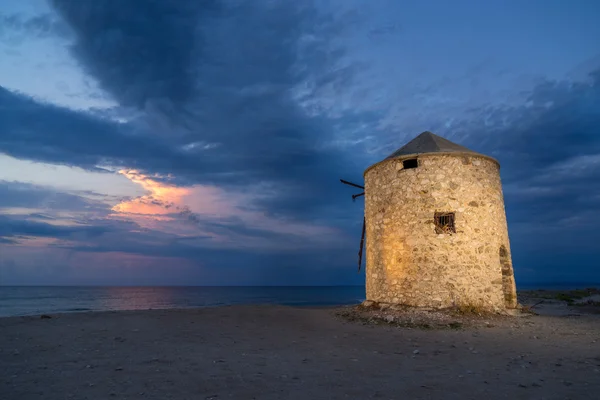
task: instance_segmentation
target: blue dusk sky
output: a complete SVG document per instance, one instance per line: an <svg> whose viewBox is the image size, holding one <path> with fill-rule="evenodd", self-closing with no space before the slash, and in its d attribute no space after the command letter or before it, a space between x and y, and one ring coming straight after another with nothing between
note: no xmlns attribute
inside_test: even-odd
<svg viewBox="0 0 600 400"><path fill-rule="evenodd" d="M416 1L402 0L205 0L0 0L0 285L328 285L363 284L364 275L355 271L364 201L351 202L352 188L340 184L339 178L361 183L363 170L426 129L500 161L514 267L518 284L557 282L600 282L600 2L593 0Z"/></svg>

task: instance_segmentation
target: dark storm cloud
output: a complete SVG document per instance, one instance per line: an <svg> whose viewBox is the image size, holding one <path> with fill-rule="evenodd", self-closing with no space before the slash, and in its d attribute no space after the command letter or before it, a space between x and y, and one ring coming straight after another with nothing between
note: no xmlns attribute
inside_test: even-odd
<svg viewBox="0 0 600 400"><path fill-rule="evenodd" d="M583 281L597 278L597 267L600 218L600 106L600 74L595 70L586 82L549 81L538 85L530 92L525 105L517 107L478 108L473 110L470 119L456 126L450 133L469 137L463 144L474 150L494 156L500 161L511 244L516 274L525 280L548 281L572 280L578 277Z"/></svg>
<svg viewBox="0 0 600 400"><path fill-rule="evenodd" d="M85 211L103 210L109 207L105 204L80 196L56 191L56 190L22 182L12 182L0 180L0 207L39 208L54 210Z"/></svg>
<svg viewBox="0 0 600 400"><path fill-rule="evenodd" d="M224 156L208 153L204 158L203 155L186 153L166 138L155 135L139 126L136 122L118 123L98 116L91 113L79 112L37 101L28 96L12 92L0 86L0 152L18 158L41 162L80 167L85 169L102 172L102 166L123 167L152 173L156 172L164 174L174 173L182 176L181 180L187 183L200 181L212 182L222 177L225 181L236 179L236 176L227 175L227 165L217 161Z"/></svg>
<svg viewBox="0 0 600 400"><path fill-rule="evenodd" d="M163 99L179 104L189 99L195 86L192 64L195 52L200 48L202 39L196 32L204 14L216 13L216 0L177 1L149 0L142 2L135 0L80 0L75 2L68 0L50 0L53 6L75 32L76 38L72 51L86 71L95 77L104 89L113 95L124 106L144 107L148 101L159 101Z"/></svg>
<svg viewBox="0 0 600 400"><path fill-rule="evenodd" d="M21 218L0 215L0 237L8 238L22 236L62 238L68 238L74 236L82 237L87 239L97 237L111 230L105 226L60 226L26 220Z"/></svg>
<svg viewBox="0 0 600 400"><path fill-rule="evenodd" d="M278 154L275 146L272 151L257 153L250 147L247 154L240 148L236 154L225 148L210 149L203 152L187 152L176 147L174 143L156 135L143 134L134 123L116 123L90 114L74 111L37 101L27 96L15 93L0 87L0 151L15 157L43 162L76 166L96 171L98 165L124 166L150 172L171 173L180 174L186 183L219 183L245 185L270 177L289 178L297 177L293 168L304 168L308 173L321 165L310 164L314 161L326 162L330 152L320 152L315 149L297 149L302 153L295 156L288 151ZM298 163L288 172L281 169L291 162Z"/></svg>
<svg viewBox="0 0 600 400"><path fill-rule="evenodd" d="M351 82L355 69L344 62L344 53L330 41L343 23L317 13L310 3L280 2L222 2L218 4L189 1L145 1L143 8L138 1L57 1L52 2L76 35L72 52L83 67L99 81L102 87L124 106L137 107L139 118L127 124L115 124L106 120L37 103L4 90L0 94L0 150L17 157L93 168L98 163L120 165L149 172L172 173L181 183L205 183L251 187L262 182L273 195L256 204L269 214L302 217L340 213L341 209L330 205L347 203L346 191L339 184L339 175L360 180L360 157L351 157L329 145L334 125L339 127L340 121L308 115L295 100L300 88L305 99L318 91L328 90L332 93ZM205 144L185 152L180 146L194 143Z"/></svg>
<svg viewBox="0 0 600 400"><path fill-rule="evenodd" d="M469 128L474 137L480 138L475 129L482 129L482 122L487 126L485 130L486 134L478 145L497 154L512 165L520 167L509 169L509 179L520 179L531 176L533 171L537 174L544 173L548 167L564 165L566 161L574 157L597 154L600 147L600 138L595 127L600 117L600 69L589 74L589 80L585 82L547 81L536 86L527 97L526 105L518 107L505 107L474 110L472 118L476 125Z"/></svg>
<svg viewBox="0 0 600 400"><path fill-rule="evenodd" d="M597 128L600 124L600 74L596 70L587 82L545 82L535 87L527 99L527 104L520 107L476 110L472 118L473 124L460 127L458 133L469 133L471 138L467 144L472 148L497 157L502 165L502 174L506 195L511 203L513 221L519 222L543 223L548 227L566 227L566 223L574 217L593 211L600 210L600 203L594 200L600 196L600 135ZM589 222L600 223L599 218Z"/></svg>
<svg viewBox="0 0 600 400"><path fill-rule="evenodd" d="M20 242L35 237L45 237L70 240L81 243L98 241L104 233L125 235L133 229L140 229L137 225L130 222L104 219L110 212L111 205L105 202L106 198L95 193L87 191L84 194L102 198L100 200L92 199L79 194L60 192L55 189L22 182L9 182L0 180L0 210L8 208L8 214L0 214L0 237L3 237L2 243L8 244ZM30 214L22 214L12 215L10 208L27 209L31 210ZM61 222L53 225L52 222ZM63 225L66 221L69 225Z"/></svg>
<svg viewBox="0 0 600 400"><path fill-rule="evenodd" d="M176 155L156 139L146 140L127 131L125 126L82 113L51 105L38 102L29 97L14 93L0 86L0 151L15 157L44 162L78 166L91 169L102 163L137 165L145 158L157 158L157 163L170 158L176 159Z"/></svg>

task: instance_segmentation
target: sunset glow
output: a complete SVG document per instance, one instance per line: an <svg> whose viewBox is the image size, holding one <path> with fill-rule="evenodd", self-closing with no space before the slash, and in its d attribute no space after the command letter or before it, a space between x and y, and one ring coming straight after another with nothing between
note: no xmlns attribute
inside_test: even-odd
<svg viewBox="0 0 600 400"><path fill-rule="evenodd" d="M190 194L190 189L172 186L158 181L144 175L134 170L120 170L119 173L123 175L133 182L141 186L148 193L143 196L138 197L134 199L121 202L111 209L116 212L122 213L141 214L150 216L175 213L183 207L183 198Z"/></svg>

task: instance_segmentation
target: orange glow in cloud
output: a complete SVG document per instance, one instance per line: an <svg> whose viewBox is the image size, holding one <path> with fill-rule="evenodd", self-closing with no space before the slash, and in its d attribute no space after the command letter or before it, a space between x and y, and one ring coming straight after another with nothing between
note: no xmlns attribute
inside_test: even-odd
<svg viewBox="0 0 600 400"><path fill-rule="evenodd" d="M154 218L160 220L159 216L169 214L177 214L188 211L208 217L215 217L240 216L241 212L236 205L233 197L220 189L216 187L199 185L188 187L179 187L160 182L134 170L122 170L118 172L141 186L147 191L146 195L134 199L121 202L113 207L112 211L125 214L136 214ZM164 221L170 217L163 217Z"/></svg>
<svg viewBox="0 0 600 400"><path fill-rule="evenodd" d="M120 213L139 214L156 216L164 214L176 213L179 207L183 206L183 198L190 193L190 189L169 185L152 179L134 170L120 170L119 173L143 187L148 193L145 195L134 199L122 202L114 206L111 210Z"/></svg>
<svg viewBox="0 0 600 400"><path fill-rule="evenodd" d="M211 245L220 245L257 248L274 245L271 240L256 236L235 232L235 227L230 230L216 230L205 222L224 222L225 226L230 223L248 226L254 229L278 233L283 235L302 236L308 244L308 241L324 246L345 239L337 229L305 221L288 221L266 216L263 212L251 210L244 206L252 203L257 198L258 194L235 192L230 192L214 186L196 185L188 187L179 187L161 182L135 170L122 170L118 172L147 191L144 196L121 202L112 208L112 218L124 218L135 222L142 228L156 230L181 237L193 237L199 235L209 236ZM290 245L297 248L300 244L293 240ZM207 240L203 239L200 244L205 245Z"/></svg>
<svg viewBox="0 0 600 400"><path fill-rule="evenodd" d="M230 215L235 212L235 208L228 206L226 200L220 196L221 192L216 188L205 186L179 187L161 182L135 170L120 170L119 173L146 190L146 194L131 200L126 200L112 207L113 213L108 217L131 220L143 228L155 230L183 237L210 233L205 231L199 232L200 228L195 224L190 224L186 217L191 213L199 213L206 217L218 217L224 215ZM211 234L214 240L218 240L219 235Z"/></svg>

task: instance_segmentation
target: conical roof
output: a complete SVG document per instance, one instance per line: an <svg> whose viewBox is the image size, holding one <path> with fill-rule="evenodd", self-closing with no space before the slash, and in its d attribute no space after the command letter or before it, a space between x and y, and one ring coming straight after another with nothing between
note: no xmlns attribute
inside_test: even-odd
<svg viewBox="0 0 600 400"><path fill-rule="evenodd" d="M387 157L385 159L389 159L411 154L434 153L444 153L453 152L479 154L467 148L452 142L444 138L427 131L425 131Z"/></svg>

